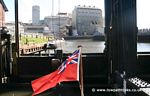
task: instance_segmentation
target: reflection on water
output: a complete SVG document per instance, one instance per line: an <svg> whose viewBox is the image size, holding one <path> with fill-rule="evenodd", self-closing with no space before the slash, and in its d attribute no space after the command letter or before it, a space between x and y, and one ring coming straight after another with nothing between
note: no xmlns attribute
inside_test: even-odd
<svg viewBox="0 0 150 96"><path fill-rule="evenodd" d="M84 39L80 40L67 40L66 42L66 40L63 42L57 42L60 44L56 44L60 47L59 48L63 49L64 54L65 53L69 53L72 52L77 49L78 44L79 45L80 45L84 46L82 48L82 53L102 53L104 49L105 45L104 47L104 42L97 41L93 41L89 39Z"/></svg>
<svg viewBox="0 0 150 96"><path fill-rule="evenodd" d="M83 46L82 51L82 53L103 53L103 51L105 47L105 42L103 41L94 41L90 39L80 39L78 40L69 40L61 41L57 41L58 49L63 49L63 52L66 53L70 53L77 49L78 44L79 45L82 45ZM150 52L150 43L137 43L137 52Z"/></svg>

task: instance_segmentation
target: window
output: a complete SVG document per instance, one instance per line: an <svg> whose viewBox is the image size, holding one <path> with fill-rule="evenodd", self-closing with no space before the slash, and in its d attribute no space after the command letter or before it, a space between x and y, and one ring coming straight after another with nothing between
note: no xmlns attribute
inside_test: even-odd
<svg viewBox="0 0 150 96"><path fill-rule="evenodd" d="M97 27L96 24L91 27L86 25L90 25L92 24L86 24L91 22L86 22L83 20L90 21L95 21L94 18L89 18L89 16L91 16L95 14L90 12L97 12L97 8L103 10L102 12L102 16L104 16L104 0L93 0L95 1L88 0L84 0L81 2L78 0L74 1L64 0L50 0L52 1L46 0L42 1L40 0L34 1L36 0L18 0L19 18L19 23L20 21L23 27L22 26L22 30L24 26L31 26L23 31L26 35L29 33L34 32L34 33L39 30L40 31L39 36L42 33L43 38L56 38L61 41L56 43L60 43L62 44L57 44L59 48L63 48L63 52L68 53L66 52L71 52L76 49L78 45L82 45L83 47L83 52L86 53L103 53L104 47L105 47L104 43L105 41L97 41L93 40L95 39L94 35L96 31L94 30L98 30L98 32L103 32L99 30L99 27L104 28L101 26ZM13 10L14 5L14 1L5 0L5 2L9 10L9 11L6 15L6 22L13 21L14 21L14 8ZM73 40L66 40L69 38L70 34L68 34L69 30L68 27L66 31L66 26L72 26L71 33L72 31L72 36L77 38L76 40L72 39ZM62 42L62 38L67 39ZM24 45L21 45L26 43L22 43L21 42L20 47ZM84 37L88 37L88 39L83 39ZM8 16L12 15L11 18ZM92 6L96 6L97 7L92 7ZM89 20L89 19L93 19L94 20ZM71 21L66 21L66 20L70 20ZM29 36L24 36L24 37L28 37ZM80 16L78 15L76 14L80 14ZM64 17L66 18L68 19L64 19ZM34 26L38 26L35 28ZM39 26L41 27L37 28ZM78 22L76 21L79 20ZM77 24L80 23L79 25ZM89 31L86 30L91 30ZM58 31L63 31L61 32ZM19 41L22 42L24 41Z"/></svg>
<svg viewBox="0 0 150 96"><path fill-rule="evenodd" d="M146 0L145 0L142 2L141 0L137 0L137 19L138 33L138 40L139 42L137 44L137 51L140 52L150 52L150 44L148 38L150 35L150 30L149 32L150 27L150 23L149 25L150 20L150 18L149 20L150 15L148 11L148 10L150 7L149 5L150 1Z"/></svg>

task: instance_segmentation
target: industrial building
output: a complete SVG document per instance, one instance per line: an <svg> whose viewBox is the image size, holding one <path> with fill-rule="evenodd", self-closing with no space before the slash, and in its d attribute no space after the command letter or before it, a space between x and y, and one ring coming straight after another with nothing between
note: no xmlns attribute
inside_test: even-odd
<svg viewBox="0 0 150 96"><path fill-rule="evenodd" d="M80 6L76 6L73 11L72 14L72 27L74 31L76 29L79 36L92 35L94 34L94 32L98 31L98 28L103 28L103 23L102 10L98 8L97 8L94 6L82 6L78 5Z"/></svg>

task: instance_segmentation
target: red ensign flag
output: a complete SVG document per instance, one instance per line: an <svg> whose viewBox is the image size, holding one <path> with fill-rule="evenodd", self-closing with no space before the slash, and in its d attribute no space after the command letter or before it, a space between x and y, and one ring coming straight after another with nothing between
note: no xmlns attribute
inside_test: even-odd
<svg viewBox="0 0 150 96"><path fill-rule="evenodd" d="M32 81L31 84L32 84L33 92L34 90L33 96L43 92L51 88L56 86L59 83L65 81L79 81L79 69L80 55L80 53L81 55L80 50L76 50L73 54L66 59L59 67L57 70L49 74L44 76Z"/></svg>

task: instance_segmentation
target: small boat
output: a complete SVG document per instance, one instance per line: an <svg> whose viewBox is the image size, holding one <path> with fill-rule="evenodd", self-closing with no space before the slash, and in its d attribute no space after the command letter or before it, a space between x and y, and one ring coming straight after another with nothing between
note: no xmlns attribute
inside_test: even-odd
<svg viewBox="0 0 150 96"><path fill-rule="evenodd" d="M44 43L44 48L42 49L56 49L57 48L57 44L56 46L55 41L48 41L45 45Z"/></svg>

